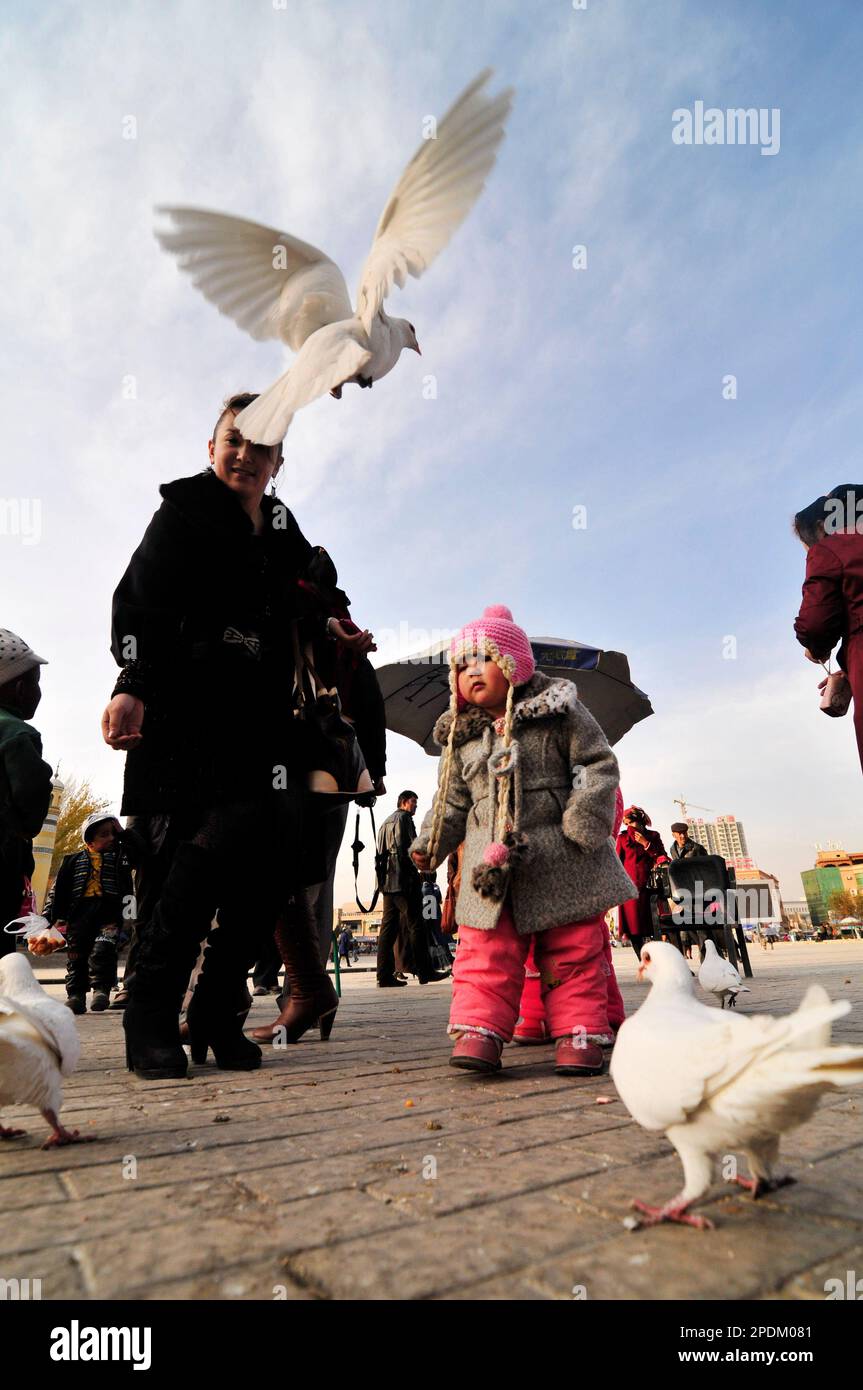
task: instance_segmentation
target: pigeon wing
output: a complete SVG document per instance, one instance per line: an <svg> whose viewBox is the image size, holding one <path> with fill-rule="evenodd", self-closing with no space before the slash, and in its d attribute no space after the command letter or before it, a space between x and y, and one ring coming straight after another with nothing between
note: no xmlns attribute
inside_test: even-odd
<svg viewBox="0 0 863 1390"><path fill-rule="evenodd" d="M380 307L395 283L403 288L408 274L419 277L445 246L476 201L493 166L505 132L505 124L514 96L511 88L492 98L484 89L492 73L487 68L463 92L438 125L436 138L424 139L404 171L381 216L362 274L358 292L357 310L367 334Z"/></svg>
<svg viewBox="0 0 863 1390"><path fill-rule="evenodd" d="M0 1030L7 1030L17 1016L24 1020L42 1039L55 1056L56 1064L64 1075L72 1074L80 1057L80 1039L71 1013L65 1005L49 997L45 993L44 998L28 996L27 1001L0 995Z"/></svg>
<svg viewBox="0 0 863 1390"><path fill-rule="evenodd" d="M726 1064L729 1039L729 1027L723 1012L685 1000L678 1005L672 1004L651 1010L646 1003L621 1026L611 1060L610 1073L623 1100L635 1120L648 1130L666 1130L673 1125L685 1122L687 1116L702 1103L711 1080Z"/></svg>
<svg viewBox="0 0 863 1390"><path fill-rule="evenodd" d="M41 1032L20 1013L0 1013L0 1106L32 1104L41 1109L52 1108L58 1114L63 1100L58 1054L46 1041Z"/></svg>
<svg viewBox="0 0 863 1390"><path fill-rule="evenodd" d="M353 377L371 360L372 352L359 339L364 336L355 319L326 326L307 340L291 367L272 385L237 416L236 423L245 438L257 443L271 445L278 443L284 438L294 413L302 407Z"/></svg>
<svg viewBox="0 0 863 1390"><path fill-rule="evenodd" d="M691 999L650 1009L646 1004L621 1027L611 1064L611 1075L630 1113L645 1129L662 1130L684 1123L704 1102L715 1102L733 1086L746 1087L745 1073L767 1066L782 1053L796 1049L800 1039L806 1047L834 1020L848 1012L850 1005L845 1001L832 1002L811 990L796 1013L778 1018L767 1015L741 1016L708 1008Z"/></svg>
<svg viewBox="0 0 863 1390"><path fill-rule="evenodd" d="M155 232L161 248L176 257L180 267L209 302L257 340L278 338L298 352L309 335L324 325L353 315L347 286L341 271L322 251L288 234L238 217L191 208L167 207L157 210L171 219L172 227Z"/></svg>

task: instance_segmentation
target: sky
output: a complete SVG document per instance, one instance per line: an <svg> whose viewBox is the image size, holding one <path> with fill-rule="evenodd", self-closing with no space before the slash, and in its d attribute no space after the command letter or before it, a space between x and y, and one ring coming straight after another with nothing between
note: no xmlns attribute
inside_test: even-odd
<svg viewBox="0 0 863 1390"><path fill-rule="evenodd" d="M863 194L859 76L863 62L863 14L855 0L767 5L585 0L487 0L445 0L198 0L60 4L6 4L0 34L4 87L0 163L6 206L1 228L4 455L0 475L0 620L48 658L37 723L48 760L118 804L124 759L101 743L99 720L116 675L109 649L110 596L158 503L158 484L199 470L224 395L267 386L290 360L280 343L255 343L198 295L152 237L157 205L179 203L230 212L287 230L325 249L354 286L382 208L424 129L484 66L517 94L506 141L481 201L428 274L392 294L388 312L411 318L421 346L372 390L316 401L293 421L279 490L308 537L331 551L357 620L379 635L379 662L392 658L399 631L413 648L503 602L526 630L625 652L656 713L617 744L625 800L644 806L667 841L678 798L743 820L752 855L795 900L819 842L863 850L860 771L851 724L818 713L819 668L806 662L792 632L806 556L790 530L793 513L832 486L858 478L863 407L859 235ZM674 143L674 111L751 106L770 115L779 145ZM388 790L411 786L429 808L437 762L399 736L390 736ZM337 873L336 902L353 898L347 847ZM360 890L371 892L370 855Z"/></svg>

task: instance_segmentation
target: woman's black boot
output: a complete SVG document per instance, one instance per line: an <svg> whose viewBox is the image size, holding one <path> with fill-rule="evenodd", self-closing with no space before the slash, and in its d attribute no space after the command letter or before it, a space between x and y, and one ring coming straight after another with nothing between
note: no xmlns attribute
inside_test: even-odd
<svg viewBox="0 0 863 1390"><path fill-rule="evenodd" d="M197 959L200 943L209 932L218 897L217 882L218 859L211 851L188 841L178 845L165 884L141 939L135 975L130 982L128 1001L124 1014L127 1067L143 1080L180 1079L187 1075L187 1061L179 1034L179 1012L188 981Z"/></svg>
<svg viewBox="0 0 863 1390"><path fill-rule="evenodd" d="M250 1071L261 1067L262 1050L244 1035L243 1026L248 1010L242 1007L245 982L250 968L257 958L257 944L235 928L231 914L220 910L219 921L205 952L203 964L186 1015L192 1061L196 1064L205 1064L209 1048L212 1052L220 1069Z"/></svg>

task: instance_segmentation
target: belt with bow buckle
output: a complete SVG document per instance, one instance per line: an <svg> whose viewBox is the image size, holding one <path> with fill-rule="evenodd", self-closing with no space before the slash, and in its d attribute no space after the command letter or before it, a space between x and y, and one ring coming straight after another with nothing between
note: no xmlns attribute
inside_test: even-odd
<svg viewBox="0 0 863 1390"><path fill-rule="evenodd" d="M223 642L233 645L241 645L257 658L261 656L261 640L256 634L247 635L232 627L228 627L223 634Z"/></svg>

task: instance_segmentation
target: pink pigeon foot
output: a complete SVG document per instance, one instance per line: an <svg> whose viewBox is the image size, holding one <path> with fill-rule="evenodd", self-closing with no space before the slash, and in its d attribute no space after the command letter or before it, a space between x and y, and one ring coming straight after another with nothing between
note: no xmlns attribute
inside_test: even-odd
<svg viewBox="0 0 863 1390"><path fill-rule="evenodd" d="M41 1112L45 1120L52 1128L52 1133L40 1148L44 1150L80 1142L93 1142L98 1136L92 1135L81 1136L78 1130L69 1131L60 1123L59 1119L52 1110L46 1110Z"/></svg>
<svg viewBox="0 0 863 1390"><path fill-rule="evenodd" d="M758 1178L754 1179L737 1176L732 1181L750 1192L753 1200L758 1200L758 1198L782 1187L796 1183L796 1179L791 1175L781 1177L769 1180Z"/></svg>
<svg viewBox="0 0 863 1390"><path fill-rule="evenodd" d="M26 1136L27 1131L19 1128L7 1127L0 1126L0 1140L8 1140L15 1139L19 1137Z"/></svg>
<svg viewBox="0 0 863 1390"><path fill-rule="evenodd" d="M646 1218L639 1221L639 1227L648 1227L667 1222L688 1225L700 1230L713 1230L715 1225L707 1218L690 1214L687 1209L690 1204L679 1198L675 1198L663 1207L653 1207L635 1199L630 1205Z"/></svg>

